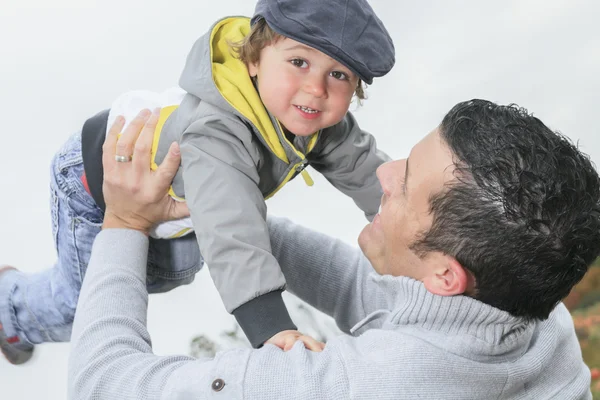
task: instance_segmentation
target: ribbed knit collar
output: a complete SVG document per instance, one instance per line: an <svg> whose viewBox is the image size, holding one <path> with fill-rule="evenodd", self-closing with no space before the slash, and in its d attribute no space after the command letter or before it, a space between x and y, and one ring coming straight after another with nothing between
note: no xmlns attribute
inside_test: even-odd
<svg viewBox="0 0 600 400"><path fill-rule="evenodd" d="M432 332L440 333L450 340L455 337L458 341L457 345L466 338L473 340L478 340L485 349L484 353L490 355L516 351L530 340L537 322L513 316L509 313L490 306L470 297L460 295L454 296L441 296L430 293L420 281L405 277L383 276L373 273L369 276L381 289L380 294L387 298L389 303L386 308L373 313L356 326L353 330L358 330L363 326L376 319L381 320L382 314L387 314L387 318L383 318L387 323L399 327L413 327ZM491 351L490 346L496 348Z"/></svg>

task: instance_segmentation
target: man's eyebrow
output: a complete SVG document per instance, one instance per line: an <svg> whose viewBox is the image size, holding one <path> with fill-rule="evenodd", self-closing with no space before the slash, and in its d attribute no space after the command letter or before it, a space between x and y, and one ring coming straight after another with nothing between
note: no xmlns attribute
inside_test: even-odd
<svg viewBox="0 0 600 400"><path fill-rule="evenodd" d="M404 192L406 192L407 188L407 181L409 173L409 160L407 157L406 161L406 165L404 179L404 183L403 188L404 186Z"/></svg>

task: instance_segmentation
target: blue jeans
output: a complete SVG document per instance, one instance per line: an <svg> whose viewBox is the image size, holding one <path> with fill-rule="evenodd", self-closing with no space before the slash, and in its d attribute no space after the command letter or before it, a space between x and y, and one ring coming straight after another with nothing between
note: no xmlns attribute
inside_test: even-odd
<svg viewBox="0 0 600 400"><path fill-rule="evenodd" d="M81 181L83 170L80 133L75 133L53 159L51 169L51 208L52 230L58 259L53 268L33 274L27 274L17 271L4 272L0 280L0 321L8 337L18 335L22 343L27 345L45 342L64 342L70 339L72 323L80 290L90 257L94 239L101 229L104 214L85 189ZM203 264L194 233L183 237L170 240L150 238L148 261L147 287L151 294L168 291L178 286L191 283Z"/></svg>

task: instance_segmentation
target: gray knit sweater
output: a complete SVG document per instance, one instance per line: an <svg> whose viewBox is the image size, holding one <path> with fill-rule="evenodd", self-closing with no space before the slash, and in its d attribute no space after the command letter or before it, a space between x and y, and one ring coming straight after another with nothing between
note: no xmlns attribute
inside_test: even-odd
<svg viewBox="0 0 600 400"><path fill-rule="evenodd" d="M443 297L428 293L420 282L404 277L378 276L357 249L326 236L295 225L288 220L270 218L272 249L284 271L289 290L334 318L341 329L348 334L330 340L322 353L312 353L298 343L289 353L269 344L259 350L241 349L221 352L213 359L198 360L184 356L159 357L153 354L146 325L147 297L145 286L145 270L148 239L139 232L124 230L103 230L96 239L90 263L80 296L72 337L72 349L69 365L69 399L274 399L490 399L590 399L590 372L583 362L570 315L561 303L545 322L527 322L465 296Z"/></svg>

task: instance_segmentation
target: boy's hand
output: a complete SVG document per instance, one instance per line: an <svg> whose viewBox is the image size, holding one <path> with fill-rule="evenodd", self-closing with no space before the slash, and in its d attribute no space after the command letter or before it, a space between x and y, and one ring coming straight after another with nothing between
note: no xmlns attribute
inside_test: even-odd
<svg viewBox="0 0 600 400"><path fill-rule="evenodd" d="M271 338L265 343L275 345L285 351L287 351L292 348L296 341L301 341L307 349L313 351L318 352L322 351L325 346L325 344L316 340L309 336L304 335L298 331L292 330L287 330L278 333Z"/></svg>

